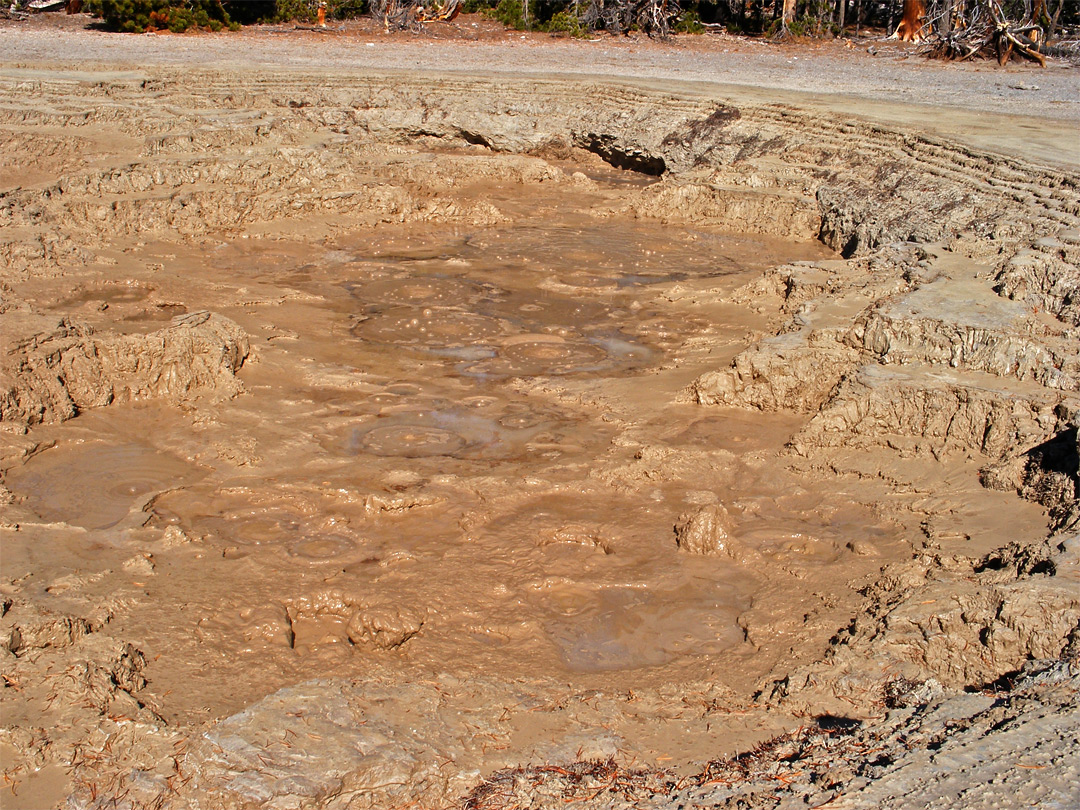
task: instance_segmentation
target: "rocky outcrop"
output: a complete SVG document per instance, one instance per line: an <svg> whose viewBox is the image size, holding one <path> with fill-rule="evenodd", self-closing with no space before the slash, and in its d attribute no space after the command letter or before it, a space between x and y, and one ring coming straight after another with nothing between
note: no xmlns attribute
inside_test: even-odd
<svg viewBox="0 0 1080 810"><path fill-rule="evenodd" d="M1041 660L1028 663L1020 674L991 690L947 695L938 682L890 681L882 702L886 710L864 723L841 713L802 720L800 727L733 756L708 761L696 772L681 776L645 767L624 767L615 762L580 762L566 768L538 765L495 772L469 794L464 806L472 810L494 810L505 806L508 795L523 806L550 807L560 802L589 810L636 808L655 810L696 806L748 810L796 807L874 808L892 810L916 807L1002 807L1035 804L1069 806L1080 769L1068 752L1073 751L1080 703L1080 676L1071 662ZM614 797L610 785L619 786Z"/></svg>
<svg viewBox="0 0 1080 810"><path fill-rule="evenodd" d="M494 208L483 201L452 206L435 197L430 186L452 184L456 175L427 170L427 188L411 183L404 160L405 175L395 183L372 179L371 158L383 163L383 155L368 155L356 147L332 151L282 150L271 155L241 158L156 160L112 170L84 170L42 190L15 190L0 195L0 228L25 228L63 221L66 234L80 234L84 243L92 246L103 229L116 236L170 231L194 237L210 230L319 214L346 214L373 222L392 222L459 219L475 224L493 224L501 219ZM17 249L24 252L33 248L33 242Z"/></svg>
<svg viewBox="0 0 1080 810"><path fill-rule="evenodd" d="M53 320L48 328L42 328L50 319L26 314L9 314L5 330L5 350L0 362L0 419L23 424L64 421L89 408L138 399L159 398L178 403L205 397L231 397L243 389L236 375L250 352L247 336L236 323L208 311L180 315L166 328L143 335L96 334L91 328L65 319Z"/></svg>
<svg viewBox="0 0 1080 810"><path fill-rule="evenodd" d="M676 542L680 550L693 554L706 555L725 555L732 559L740 559L746 557L746 551L742 544L731 535L732 521L728 511L718 503L700 508L697 512L681 515L674 528Z"/></svg>
<svg viewBox="0 0 1080 810"><path fill-rule="evenodd" d="M58 648L70 646L91 633L97 632L111 620L112 614L108 608L100 607L81 616L46 609L35 603L7 600L0 616L0 649L4 649L18 657L48 648Z"/></svg>
<svg viewBox="0 0 1080 810"><path fill-rule="evenodd" d="M985 220L986 212L977 196L958 183L933 195L924 195L915 178L917 170L886 164L873 179L854 178L824 185L818 190L817 198L821 211L820 240L847 258L865 255L886 244L897 242L925 243L938 241L947 235L968 229Z"/></svg>
<svg viewBox="0 0 1080 810"><path fill-rule="evenodd" d="M737 106L706 96L682 96L644 88L530 79L519 84L478 79L413 79L366 74L334 88L302 74L275 76L272 84L256 81L252 93L221 84L219 76L194 72L180 88L169 75L116 80L79 89L84 98L77 111L49 100L70 92L66 85L44 81L34 84L38 105L0 111L0 121L67 132L124 119L124 133L145 138L142 161L116 169L80 168L51 186L0 193L0 225L12 235L0 241L0 255L31 249L34 235L10 229L55 224L133 233L162 227L196 234L195 225L229 227L314 213L365 216L374 221L422 221L433 217L480 224L491 222L496 210L482 203L446 211L428 193L440 170L418 184L373 182L364 149L422 143L518 154L589 150L611 164L664 179L641 196L641 215L692 219L753 232L816 237L848 256L864 256L897 240L958 240L978 251L1031 243L1075 223L1073 178L911 134L775 104ZM148 86L188 101L165 117L142 104ZM14 98L28 90L15 81L8 86Z"/></svg>
<svg viewBox="0 0 1080 810"><path fill-rule="evenodd" d="M640 172L648 175L661 176L667 168L664 160L637 145L624 143L614 135L591 132L577 132L572 135L572 142L576 146L596 154L608 163L617 168Z"/></svg>
<svg viewBox="0 0 1080 810"><path fill-rule="evenodd" d="M889 448L908 456L973 452L998 460L1040 444L1068 426L1065 415L1077 407L1075 393L1080 387L1080 348L1073 330L994 293L989 284L954 254L933 255L890 248L877 257L850 261L848 272L828 264L777 267L734 293L731 300L767 311L769 302L776 302L778 334L758 340L736 356L728 368L703 374L689 387L690 398L698 403L808 413L813 418L790 442L794 451L807 456L828 448Z"/></svg>
<svg viewBox="0 0 1080 810"><path fill-rule="evenodd" d="M837 269L831 270L809 263L802 265L785 265L767 269L760 277L738 289L731 296L732 302L745 305L764 312L774 302L778 312L789 317L795 314L805 304L843 287L850 273L844 272L845 281L841 281L841 272Z"/></svg>
<svg viewBox="0 0 1080 810"><path fill-rule="evenodd" d="M631 195L618 210L631 213L641 218L659 219L666 222L704 223L737 232L766 234L785 238L804 239L813 238L820 226L821 217L813 200L778 189L755 189L711 183L670 181L650 187Z"/></svg>

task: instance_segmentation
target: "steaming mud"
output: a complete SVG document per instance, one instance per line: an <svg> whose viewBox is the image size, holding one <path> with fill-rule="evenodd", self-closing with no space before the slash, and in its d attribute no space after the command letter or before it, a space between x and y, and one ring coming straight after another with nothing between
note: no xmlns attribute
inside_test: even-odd
<svg viewBox="0 0 1080 810"><path fill-rule="evenodd" d="M540 94L524 120L433 97L449 118L418 124L412 104L349 97L242 99L213 82L187 96L193 141L166 140L142 117L145 86L119 80L80 90L120 106L83 121L99 140L118 126L147 129L116 171L90 168L5 193L5 342L3 406L5 731L25 807L62 783L74 807L99 808L125 790L145 805L385 807L453 802L502 768L597 758L669 768L682 774L818 716L874 716L886 681L968 686L991 681L1027 658L1059 656L1080 616L1076 595L1047 572L1072 565L1039 543L1075 525L1076 346L1068 286L1076 242L1070 176L1036 172L1023 217L998 189L1015 165L870 128L844 131L768 107L718 115L715 103L670 98L662 121L626 124L628 112L598 109L592 128L632 127L616 140L554 123L565 101ZM998 179L973 183L944 210L930 191L917 207L896 194L869 213L883 154L927 188L963 183L949 166L963 159ZM14 84L24 120L54 125L67 87ZM661 180L612 168L662 156L670 172ZM943 313L964 290L978 317ZM453 115L491 135L479 142ZM1029 573L1051 583L1034 598Z"/></svg>

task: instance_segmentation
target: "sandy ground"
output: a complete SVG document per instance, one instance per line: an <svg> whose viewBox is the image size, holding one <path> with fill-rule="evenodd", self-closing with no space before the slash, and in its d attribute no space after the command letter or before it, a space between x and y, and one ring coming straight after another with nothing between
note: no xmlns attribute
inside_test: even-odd
<svg viewBox="0 0 1080 810"><path fill-rule="evenodd" d="M727 37L569 41L515 33L469 18L425 35L383 34L360 21L326 33L278 26L225 35L112 37L58 15L1 24L3 383L2 755L7 806L521 807L838 806L1070 805L1075 798L1076 656L1080 646L1076 422L1080 421L1077 83L1074 69L935 65L887 42L781 48Z"/></svg>

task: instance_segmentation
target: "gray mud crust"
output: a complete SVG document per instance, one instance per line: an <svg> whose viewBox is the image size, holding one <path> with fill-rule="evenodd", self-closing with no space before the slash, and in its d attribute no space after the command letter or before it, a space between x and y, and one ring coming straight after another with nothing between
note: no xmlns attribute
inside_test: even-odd
<svg viewBox="0 0 1080 810"><path fill-rule="evenodd" d="M636 88L624 82L154 67L125 72L13 67L0 69L0 139L24 158L0 191L0 404L4 509L0 625L3 787L24 802L72 808L713 807L1070 807L1078 803L1080 607L1080 175L1073 169L983 150L903 127L705 89ZM817 244L821 258L768 264L733 283L672 277L641 295L638 342L505 334L507 318L454 310L461 301L512 299L473 277L412 290L388 273L361 291L363 315L333 309L317 257L366 273L391 259L341 257L343 233L380 236L432 225L474 235L514 223L516 198L475 192L478 181L526 197L574 201L583 220L679 231L701 228ZM569 601L579 590L550 578L517 593L497 579L513 567L494 551L442 594L408 575L453 550L483 547L501 532L529 539L514 565L602 566L653 546L707 576L761 584L737 609L729 646L685 663L643 656L625 671L536 671L566 622L540 634L519 615L528 598ZM468 373L485 372L510 404L498 416L553 458L571 443L548 436L567 412L590 415L596 456L575 465L541 461L503 481L467 466L485 453L476 419L403 426L392 409L378 431L353 429L350 398L419 396L382 366L357 368L344 348L359 340L418 356L437 342ZM667 410L650 418L628 385L609 394L574 376L575 368L607 370L649 356ZM71 488L72 512L42 489L68 469L91 481L105 464L128 470L117 489ZM745 426L766 419L776 436L693 439L686 431L712 417ZM407 296L419 296L442 330L404 339ZM245 239L292 261L284 281L234 246ZM551 275L544 288L577 301L604 282ZM286 583L251 548L314 572ZM639 534L594 514L603 507L643 516ZM131 415L120 449L103 443L113 413ZM329 420L323 432L287 421L301 406ZM543 405L544 433L513 408L524 398ZM447 261L441 253L397 245L401 262ZM563 661L607 661L577 637ZM713 342L723 318L748 325L722 345ZM495 595L467 617L467 584ZM768 522L787 509L805 522L781 532ZM372 550L345 565L325 561L367 542ZM572 519L545 518L552 503L575 503ZM211 581L238 605L201 601ZM845 519L885 528L832 535ZM767 495L727 498L748 480ZM398 547L371 543L390 524ZM522 657L517 669L497 657L507 649ZM443 527L428 547L407 543ZM184 265L185 250L210 258Z"/></svg>

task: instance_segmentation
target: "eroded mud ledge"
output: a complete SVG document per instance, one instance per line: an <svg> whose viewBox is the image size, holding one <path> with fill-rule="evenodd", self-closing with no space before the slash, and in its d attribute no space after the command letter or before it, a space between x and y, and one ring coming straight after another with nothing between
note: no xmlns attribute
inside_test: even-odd
<svg viewBox="0 0 1080 810"><path fill-rule="evenodd" d="M71 792L75 807L103 807L115 799L153 805L382 807L451 802L503 767L612 756L684 772L823 715L877 722L888 706L918 705L994 681L1036 659L1075 659L1079 627L1077 426L1080 409L1080 177L907 132L785 107L588 83L249 73L42 74L6 71L0 125L9 155L1 201L5 511L3 595L4 763L25 799ZM693 625L684 647L611 653L573 622L636 613L653 623L625 631L668 643L666 622ZM555 267L618 233L627 266ZM514 326L531 289L545 290L554 331ZM537 218L563 224L562 243L501 243ZM720 231L745 235L740 267L718 272ZM409 306L443 317L417 339ZM670 250L685 264L676 274L639 248ZM803 241L806 261L785 260L776 239ZM408 262L431 265L417 289L398 270ZM427 367L465 362L461 372L433 382ZM94 487L102 469L119 470L117 489ZM711 587L737 595L715 609ZM617 338L594 329L609 320L621 324ZM493 450L492 423L511 429ZM357 363L357 345L382 348ZM686 231L697 243L663 241Z"/></svg>

